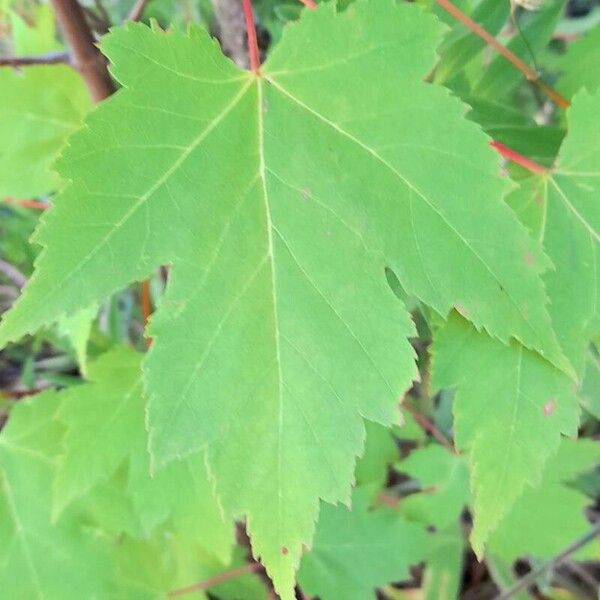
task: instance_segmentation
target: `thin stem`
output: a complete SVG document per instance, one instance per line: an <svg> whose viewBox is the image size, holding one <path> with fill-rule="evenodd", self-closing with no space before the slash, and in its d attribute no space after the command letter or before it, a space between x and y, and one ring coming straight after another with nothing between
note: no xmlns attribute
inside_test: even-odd
<svg viewBox="0 0 600 600"><path fill-rule="evenodd" d="M58 51L56 52L51 52L43 55L31 56L5 57L0 57L0 68L5 66L17 68L29 66L42 65L70 64L70 54L65 51Z"/></svg>
<svg viewBox="0 0 600 600"><path fill-rule="evenodd" d="M138 21L142 16L145 8L149 0L136 0L127 18L128 21Z"/></svg>
<svg viewBox="0 0 600 600"><path fill-rule="evenodd" d="M528 170L533 173L540 174L544 174L548 172L548 170L538 163L526 157L498 141L493 140L489 143L495 150L508 160L513 162Z"/></svg>
<svg viewBox="0 0 600 600"><path fill-rule="evenodd" d="M176 597L185 595L197 591L201 591L249 573L259 571L262 567L261 563L253 562L232 570L212 577L185 587L179 588L168 592L168 597Z"/></svg>
<svg viewBox="0 0 600 600"><path fill-rule="evenodd" d="M144 327L146 327L148 323L150 317L152 313L152 303L151 299L150 282L148 278L140 283L140 287L141 305L143 320ZM146 337L146 346L150 348L152 341L151 337Z"/></svg>
<svg viewBox="0 0 600 600"><path fill-rule="evenodd" d="M410 402L406 400L402 405L411 415L420 427L430 434L443 446L449 451L454 454L459 454L452 444L446 437L432 422L414 408Z"/></svg>
<svg viewBox="0 0 600 600"><path fill-rule="evenodd" d="M8 197L4 198L4 203L8 204L17 205L22 207L41 211L45 210L49 207L46 203L34 200L22 199L15 199Z"/></svg>
<svg viewBox="0 0 600 600"><path fill-rule="evenodd" d="M464 13L449 0L435 0L437 4L474 33L480 37L520 71L527 79L541 90L560 108L565 109L569 107L570 103L555 90L541 79L539 73L533 69L507 48L501 44L488 32Z"/></svg>
<svg viewBox="0 0 600 600"><path fill-rule="evenodd" d="M255 72L258 72L260 68L260 58L259 54L256 30L254 20L251 2L251 0L242 0L242 5L246 28L250 69Z"/></svg>
<svg viewBox="0 0 600 600"><path fill-rule="evenodd" d="M112 94L115 88L108 72L106 62L96 46L93 35L89 27L82 9L77 0L51 0L60 27L72 51L75 66L80 72L86 84L91 97L96 102L103 100Z"/></svg>
<svg viewBox="0 0 600 600"><path fill-rule="evenodd" d="M144 325L146 325L152 312L152 307L149 280L144 280L141 284L141 300L142 310Z"/></svg>
<svg viewBox="0 0 600 600"><path fill-rule="evenodd" d="M510 587L497 596L495 600L508 600L515 597L520 591L534 584L538 577L550 569L559 565L571 555L595 539L600 533L600 520L592 528L577 540L571 544L560 553L552 559L542 564L517 581Z"/></svg>

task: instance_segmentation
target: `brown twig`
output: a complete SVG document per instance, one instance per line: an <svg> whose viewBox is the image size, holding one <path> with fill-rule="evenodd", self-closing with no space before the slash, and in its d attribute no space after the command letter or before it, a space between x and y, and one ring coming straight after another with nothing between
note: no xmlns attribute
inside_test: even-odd
<svg viewBox="0 0 600 600"><path fill-rule="evenodd" d="M562 96L555 90L541 79L540 74L529 66L510 50L497 41L495 37L488 32L464 13L449 0L435 0L439 6L445 10L452 16L481 38L518 69L526 78L530 82L535 85L542 91L560 108L565 109L570 106L569 101Z"/></svg>
<svg viewBox="0 0 600 600"><path fill-rule="evenodd" d="M105 60L96 46L93 35L87 22L83 11L77 0L51 0L58 23L72 51L74 65L80 72L84 79L91 97L96 102L103 100L112 94L115 90L114 84L109 74Z"/></svg>
<svg viewBox="0 0 600 600"><path fill-rule="evenodd" d="M202 591L243 575L261 570L262 566L260 563L254 562L232 570L184 587L169 591L167 595L170 597L176 597L188 594L197 591Z"/></svg>
<svg viewBox="0 0 600 600"><path fill-rule="evenodd" d="M419 426L434 437L438 442L453 454L459 454L452 444L448 439L432 422L414 408L408 400L405 400L402 406L408 411Z"/></svg>
<svg viewBox="0 0 600 600"><path fill-rule="evenodd" d="M600 520L595 525L582 536L549 561L543 563L518 580L509 588L505 590L497 596L495 600L508 600L516 597L521 590L525 589L534 584L538 577L547 571L559 565L570 556L600 535Z"/></svg>
<svg viewBox="0 0 600 600"><path fill-rule="evenodd" d="M75 66L80 72L94 101L98 102L108 97L116 90L108 71L106 62L96 46L92 32L86 20L85 15L77 0L51 0L59 24L72 51ZM142 310L146 321L151 311L148 281L141 283ZM144 6L140 6L138 10L143 10ZM141 4L139 0L136 5Z"/></svg>
<svg viewBox="0 0 600 600"><path fill-rule="evenodd" d="M245 20L244 15L240 10L240 0L213 0L212 3L216 27L216 34L220 42L223 52L228 56L241 68L248 68L249 64L247 48Z"/></svg>
<svg viewBox="0 0 600 600"><path fill-rule="evenodd" d="M142 16L145 8L147 4L148 0L136 0L131 10L128 15L127 20L130 21L138 21Z"/></svg>
<svg viewBox="0 0 600 600"><path fill-rule="evenodd" d="M44 65L70 64L70 54L65 51L58 51L41 55L33 56L4 57L0 57L0 67L12 67L17 68L29 66Z"/></svg>

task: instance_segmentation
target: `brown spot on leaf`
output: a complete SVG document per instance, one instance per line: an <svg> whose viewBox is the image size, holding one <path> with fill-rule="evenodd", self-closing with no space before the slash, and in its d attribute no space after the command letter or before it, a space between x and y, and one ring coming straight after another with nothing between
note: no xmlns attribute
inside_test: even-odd
<svg viewBox="0 0 600 600"><path fill-rule="evenodd" d="M524 262L529 266L534 266L536 261L535 262L535 257L532 252L528 251L524 254L523 258Z"/></svg>
<svg viewBox="0 0 600 600"><path fill-rule="evenodd" d="M544 198L542 194L536 194L534 198L534 202L539 205L543 205L544 203Z"/></svg>
<svg viewBox="0 0 600 600"><path fill-rule="evenodd" d="M288 553L289 552L287 547L281 547L281 554L283 555L287 555Z"/></svg>
<svg viewBox="0 0 600 600"><path fill-rule="evenodd" d="M543 410L545 416L549 416L550 415L555 411L556 406L556 402L553 398L544 405Z"/></svg>

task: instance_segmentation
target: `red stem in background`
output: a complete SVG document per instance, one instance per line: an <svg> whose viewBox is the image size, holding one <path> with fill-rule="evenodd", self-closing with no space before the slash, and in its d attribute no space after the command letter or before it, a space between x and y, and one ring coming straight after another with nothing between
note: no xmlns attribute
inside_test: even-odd
<svg viewBox="0 0 600 600"><path fill-rule="evenodd" d="M534 161L522 155L498 141L493 140L489 143L495 150L508 160L513 162L528 170L533 173L540 174L544 174L548 172L546 168Z"/></svg>
<svg viewBox="0 0 600 600"><path fill-rule="evenodd" d="M539 75L509 50L500 44L496 39L447 0L435 0L438 4L477 35L481 37L521 71L529 80L535 83L561 108L567 108L570 103L539 79ZM530 159L513 150L500 142L492 141L491 146L507 159L534 173L542 174L547 172L547 169ZM318 5L312 0L299 0L302 4L310 9L315 9Z"/></svg>
<svg viewBox="0 0 600 600"><path fill-rule="evenodd" d="M507 48L501 44L488 32L464 13L449 0L435 0L439 6L445 10L458 21L464 25L483 40L517 68L527 79L541 90L561 109L567 109L571 104L555 90L543 81L537 71L533 69Z"/></svg>
<svg viewBox="0 0 600 600"><path fill-rule="evenodd" d="M17 205L22 207L41 211L45 210L49 207L46 203L34 200L22 199L16 199L8 197L4 199L4 203L8 204Z"/></svg>
<svg viewBox="0 0 600 600"><path fill-rule="evenodd" d="M256 30L254 20L251 2L251 0L242 0L242 5L244 16L247 34L249 60L251 71L258 72L260 68L260 58L259 54Z"/></svg>

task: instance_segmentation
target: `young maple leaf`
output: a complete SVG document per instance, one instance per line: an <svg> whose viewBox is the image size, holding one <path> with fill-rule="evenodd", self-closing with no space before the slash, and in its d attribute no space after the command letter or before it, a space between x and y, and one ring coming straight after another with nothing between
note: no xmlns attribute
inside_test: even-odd
<svg viewBox="0 0 600 600"><path fill-rule="evenodd" d="M331 3L303 15L299 24L289 27L259 73L239 71L204 32L162 34L135 23L114 31L102 45L123 88L88 117L87 127L73 137L57 167L68 184L45 219L35 238L45 247L27 290L0 326L1 345L145 277L161 264L173 264L169 287L149 327L155 341L144 364L150 447L156 467L204 448L226 515L246 515L255 554L261 557L284 600L291 599L295 572L304 544L310 544L320 499L349 502L354 460L363 449L364 417L387 425L396 419L397 401L417 374L408 337L415 332L408 315L387 286L384 267L393 268L406 291L445 316L454 305L478 327L507 343L512 337L569 371L551 328L540 273L549 263L502 200L503 182L497 177L498 161L479 127L464 119L464 106L445 91L421 81L433 64L442 26L418 8L386 1L357 2L340 14Z"/></svg>
<svg viewBox="0 0 600 600"><path fill-rule="evenodd" d="M562 434L576 436L579 423L579 410L576 389L569 377L517 343L507 346L474 329L456 315L434 335L432 380L435 388L458 387L454 405L456 442L469 452L474 503L474 525L470 541L480 555L488 539L523 493L540 483L546 463L557 452ZM600 97L583 92L575 97L568 114L569 130L560 150L556 165L552 170L533 175L507 197L508 202L542 244L556 268L543 275L550 300L549 311L559 340L581 378L591 340L598 330L598 298L600 294L600 263L597 259L600 240L600 213L598 206L600 163L600 126L596 118Z"/></svg>

